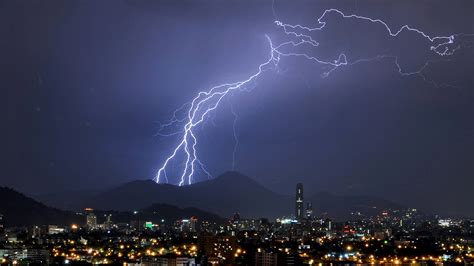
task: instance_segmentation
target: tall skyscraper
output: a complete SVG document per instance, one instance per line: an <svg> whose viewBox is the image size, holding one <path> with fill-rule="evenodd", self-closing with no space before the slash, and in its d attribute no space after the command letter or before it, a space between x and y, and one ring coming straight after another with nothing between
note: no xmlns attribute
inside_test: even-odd
<svg viewBox="0 0 474 266"><path fill-rule="evenodd" d="M313 214L313 212L312 203L310 202L307 203L306 212L306 217L307 219L311 219Z"/></svg>
<svg viewBox="0 0 474 266"><path fill-rule="evenodd" d="M303 195L303 185L302 183L298 183L296 187L296 211L295 215L297 220L302 220L304 217Z"/></svg>

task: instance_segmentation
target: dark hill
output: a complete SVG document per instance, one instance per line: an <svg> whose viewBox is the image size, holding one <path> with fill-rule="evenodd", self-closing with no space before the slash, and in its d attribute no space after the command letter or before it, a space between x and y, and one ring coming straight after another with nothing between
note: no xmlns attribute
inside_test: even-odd
<svg viewBox="0 0 474 266"><path fill-rule="evenodd" d="M79 205L84 202L85 199L90 198L102 192L101 190L77 190L74 189L70 190L56 190L48 193L44 193L33 195L31 195L33 198L43 203L48 206L53 206L60 209L65 210L72 210Z"/></svg>
<svg viewBox="0 0 474 266"><path fill-rule="evenodd" d="M230 217L233 213L238 212L244 217L253 218L267 217L272 218L294 214L294 197L277 194L267 189L251 178L236 172L227 172L217 178L187 186L180 187L166 184L157 184L151 180L130 182L100 194L85 202L81 207L92 207L98 209L111 209L124 211L129 210L137 210L156 203L175 205L182 208L189 207L194 207L217 214L223 217ZM387 208L400 208L396 204L378 198L362 196L339 196L329 193L321 193L305 197L305 202L312 202L316 214L327 213L330 217L339 218L348 218L351 212L360 211L367 214L371 214ZM305 188L305 191L317 191L317 189Z"/></svg>
<svg viewBox="0 0 474 266"><path fill-rule="evenodd" d="M155 204L147 208L141 210L140 212L149 215L153 215L153 217L159 217L168 221L174 221L184 219L188 219L193 216L200 220L204 220L219 223L223 223L227 221L227 220L215 214L204 211L193 207L185 208L180 208L167 204Z"/></svg>
<svg viewBox="0 0 474 266"><path fill-rule="evenodd" d="M236 172L228 172L210 181L197 183L193 185L180 187L166 184L157 184L151 180L143 181L133 181L101 194L86 202L82 207L88 206L99 209L132 210L136 210L157 203L161 203L175 205L179 207L194 207L211 212L215 213L224 217L228 217L234 213L238 212L247 217L274 217L280 213L285 214L291 211L292 202L285 196L279 195L265 188L252 179Z"/></svg>
<svg viewBox="0 0 474 266"><path fill-rule="evenodd" d="M85 223L85 217L69 211L65 211L49 207L12 189L4 187L0 187L0 212L4 217L4 222L6 227L10 227L54 224L57 225L70 225L74 223L81 225ZM169 222L189 218L194 216L201 220L206 220L211 222L222 223L227 220L215 214L211 213L195 208L180 208L167 204L153 204L148 207L139 210L140 215L140 219L156 222L163 219ZM103 215L113 213L113 222L129 222L135 219L132 212L108 211L95 210L100 223L104 222ZM141 189L141 186L135 187L142 182L132 182L132 189Z"/></svg>
<svg viewBox="0 0 474 266"><path fill-rule="evenodd" d="M47 207L47 206L12 189L5 187L0 187L0 213L3 214L5 226L19 226L42 225L52 224L61 225L65 225L80 221L81 219L71 212L68 212L53 208Z"/></svg>

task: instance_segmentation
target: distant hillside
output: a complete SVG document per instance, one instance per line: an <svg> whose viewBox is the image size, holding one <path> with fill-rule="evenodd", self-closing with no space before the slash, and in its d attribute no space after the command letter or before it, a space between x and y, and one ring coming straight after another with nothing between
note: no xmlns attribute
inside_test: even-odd
<svg viewBox="0 0 474 266"><path fill-rule="evenodd" d="M83 203L80 207L92 207L98 209L111 209L124 211L129 210L137 210L156 203L175 205L182 208L191 206L217 214L223 217L230 217L233 213L238 212L244 217L255 218L265 217L272 218L294 214L294 196L279 195L267 189L249 177L236 172L227 172L215 179L187 186L180 187L166 184L157 184L151 180L134 181L102 193ZM347 218L352 211L360 211L367 213L379 212L385 208L400 208L397 204L374 197L352 196L339 196L328 193L320 193L313 196L306 196L305 201L313 203L313 207L317 214L326 213L331 217L338 218ZM311 190L306 187L306 191Z"/></svg>
<svg viewBox="0 0 474 266"><path fill-rule="evenodd" d="M65 210L72 210L85 200L83 199L91 198L96 195L99 194L100 190L57 190L52 192L34 195L32 197L48 206L53 206L60 209Z"/></svg>
<svg viewBox="0 0 474 266"><path fill-rule="evenodd" d="M166 219L172 221L189 218L193 216L200 220L204 220L219 223L223 223L227 221L227 219L221 217L215 214L204 211L193 207L187 208L178 208L174 206L167 204L155 204L147 208L141 210L142 213L149 214L157 215Z"/></svg>
<svg viewBox="0 0 474 266"><path fill-rule="evenodd" d="M61 225L71 224L72 223L81 221L81 218L70 212L68 212L49 207L12 189L5 187L0 187L0 212L4 217L4 222L6 226L19 226L42 225L52 224Z"/></svg>
<svg viewBox="0 0 474 266"><path fill-rule="evenodd" d="M235 172L228 172L223 175L215 179L208 181L199 183L189 186L180 187L166 184L157 184L151 180L143 181L134 181L123 185L103 193L84 203L81 207L88 206L99 209L132 210L137 210L150 205L157 203L169 204L184 208L187 207L195 207L207 211L215 213L223 217L230 217L233 213L238 212L248 217L274 217L280 213L287 213L291 212L292 201L288 201L288 197L277 194L267 189L248 177Z"/></svg>
<svg viewBox="0 0 474 266"><path fill-rule="evenodd" d="M236 212L247 218L271 218L292 215L295 207L294 196L280 195L267 189L249 177L236 172L227 172L215 179L187 186L180 187L166 184L157 184L151 180L134 181L95 195L86 193L79 193L75 199L80 204L75 204L74 209L79 210L85 207L91 207L97 210L114 210L114 221L130 222L131 217L131 211L139 210L146 219L153 221L157 219L176 220L196 216L201 219L218 222L230 217ZM84 224L84 216L77 216L72 212L52 208L9 188L0 187L0 211L5 217L6 226L38 225L49 224L67 225L73 223ZM329 218L344 219L349 218L351 212L359 211L365 214L379 213L383 209L399 209L401 206L379 198L366 196L339 196L326 192L313 195L305 195L305 202L311 202L316 215L326 214ZM51 203L65 202L72 197L66 193L56 193ZM305 187L305 191L318 191L310 187ZM103 212L97 211L99 215Z"/></svg>
<svg viewBox="0 0 474 266"><path fill-rule="evenodd" d="M6 227L41 225L55 224L56 225L70 225L74 223L81 225L85 224L85 217L77 215L72 212L49 207L12 189L4 187L0 187L0 213L4 215L4 222ZM185 219L195 216L199 220L206 220L211 222L222 223L227 220L215 214L195 208L180 208L167 204L153 204L148 207L139 210L140 219L144 221L150 221L157 222L163 219L170 222L178 220ZM135 219L134 214L129 211L107 211L95 210L99 223L102 223L104 219L103 215L112 213L112 218L114 222L129 222Z"/></svg>

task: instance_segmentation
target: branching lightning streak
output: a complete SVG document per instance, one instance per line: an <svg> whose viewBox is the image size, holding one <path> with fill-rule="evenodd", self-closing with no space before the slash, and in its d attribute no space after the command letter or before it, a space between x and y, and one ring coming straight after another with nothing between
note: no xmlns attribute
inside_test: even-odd
<svg viewBox="0 0 474 266"><path fill-rule="evenodd" d="M450 45L454 44L456 38L460 36L469 36L473 35L463 33L446 36L431 36L416 28L406 25L395 31L390 28L387 23L381 20L353 14L347 15L336 9L328 9L317 19L318 27L309 27L297 24L293 25L275 21L276 25L283 29L286 36L298 39L287 41L274 46L270 38L266 36L270 46L270 55L267 60L259 65L257 71L245 80L218 85L207 90L201 91L188 103L177 109L169 121L161 125L159 136L168 136L181 135L180 140L170 155L166 159L158 171L155 179L156 183L169 182L166 170L172 160L177 160L178 153L183 153L185 159L184 166L179 177L178 186L193 183L193 176L196 171L196 165L210 178L212 177L198 158L197 151L197 138L195 134L196 127L202 123L210 113L217 109L222 99L236 91L249 90L248 86L273 66L273 68L278 68L278 63L282 57L302 57L328 68L323 74L325 78L341 66L352 66L360 63L373 61L387 58L392 59L401 76L419 75L427 82L426 76L421 72L433 61L429 61L416 71L403 71L398 61L398 57L394 55L379 55L375 57L358 59L350 62L343 52L334 61L327 61L305 53L289 52L283 50L297 48L306 44L315 47L319 47L319 42L313 39L309 34L316 31L322 31L327 25L325 18L328 13L336 13L344 19L355 19L381 25L391 37L397 37L401 32L406 31L412 32L431 42L430 50L436 55L442 57L453 55L461 46L459 45L450 49ZM235 129L237 116L231 104L231 111L234 116L233 130L235 142L232 167L235 168L235 153L238 142ZM180 124L180 130L169 133L161 133L164 129ZM178 114L187 107L184 118L178 118ZM430 81L433 85L438 86L435 82Z"/></svg>
<svg viewBox="0 0 474 266"><path fill-rule="evenodd" d="M318 46L320 42L318 42L308 35L292 31L297 29L306 31L310 32L317 31L324 29L327 23L324 19L325 16L330 13L337 13L345 19L351 18L370 22L379 24L383 26L387 31L390 36L396 37L405 30L414 32L420 35L428 40L434 44L429 48L436 53L441 56L445 56L452 55L453 51L450 52L447 46L449 44L453 44L456 36L461 34L452 35L448 36L435 36L433 37L416 28L411 27L407 25L402 26L398 31L394 31L389 27L387 23L379 19L375 19L363 16L353 14L347 15L341 11L336 9L326 9L323 13L317 20L320 26L312 28L304 26L298 24L294 25L289 24L285 24L279 21L274 21L278 26L282 27L287 35L292 35L306 39L306 41L314 46ZM433 42L440 41L440 43L435 45ZM444 47L444 51L439 51L439 49Z"/></svg>
<svg viewBox="0 0 474 266"><path fill-rule="evenodd" d="M178 185L181 186L185 184L186 180L188 184L192 184L195 167L196 162L200 162L197 157L196 147L197 143L197 139L193 131L198 125L202 123L207 115L218 107L222 99L231 92L237 90L242 89L249 83L257 78L266 70L265 67L271 64L278 64L279 58L275 58L273 46L269 37L267 37L271 48L270 58L265 62L259 65L258 71L245 80L231 83L222 84L214 87L207 91L201 91L192 101L187 113L187 122L184 126L184 132L180 142L169 157L165 161L163 165L158 171L156 178L156 182L161 182L161 176L167 174L165 170L171 160L176 157L178 152L181 150L185 152L185 164Z"/></svg>
<svg viewBox="0 0 474 266"><path fill-rule="evenodd" d="M156 136L160 136L165 137L173 136L179 134L183 132L183 130L173 131L169 133L165 133L162 131L164 131L168 128L175 125L177 123L181 123L185 121L187 117L184 117L180 119L178 117L178 113L185 109L186 106L189 105L189 102L184 104L179 108L174 111L171 119L164 123L160 123L160 127Z"/></svg>
<svg viewBox="0 0 474 266"><path fill-rule="evenodd" d="M234 117L233 123L232 125L234 141L234 146L232 156L232 170L235 170L235 164L237 148L239 144L239 140L237 136L236 129L237 122L238 116L234 109L232 102L230 102L230 110Z"/></svg>

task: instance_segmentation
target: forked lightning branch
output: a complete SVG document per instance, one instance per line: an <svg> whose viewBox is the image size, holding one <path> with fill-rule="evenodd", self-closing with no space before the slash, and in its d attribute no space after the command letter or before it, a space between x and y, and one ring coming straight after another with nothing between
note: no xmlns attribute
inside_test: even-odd
<svg viewBox="0 0 474 266"><path fill-rule="evenodd" d="M296 52L302 47L318 48L320 42L313 37L313 33L325 30L328 23L326 19L328 14L333 13L354 23L363 21L375 24L379 27L383 28L390 37L397 39L402 32L411 32L427 41L426 49L431 50L436 57L445 57L453 55L458 49L462 48L462 44L456 42L459 37L469 35L463 33L453 34L446 36L434 36L410 25L405 25L394 30L383 20L352 14L348 15L336 9L328 9L318 18L316 27L310 27L303 25L298 25L287 24L280 21L275 21L275 25L280 28L288 40L284 42L276 44L266 35L269 47L267 60L256 67L255 71L244 80L217 85L207 90L200 91L191 101L175 111L171 120L162 126L162 130L172 127L179 128L172 133L163 135L172 136L179 136L177 143L160 167L155 178L156 183L170 183L180 185L189 185L193 183L197 174L209 177L210 173L206 169L203 163L199 158L198 147L198 137L195 130L200 125L208 118L210 113L216 111L224 98L232 96L234 92L249 90L249 86L267 71L278 69L278 65L283 57L297 57L308 60L325 67L322 77L326 77L341 67L350 66L365 62L384 59L390 59L396 66L401 76L419 75L424 81L428 81L423 72L430 62L426 62L423 66L415 71L404 71L398 62L398 57L391 55L381 55L371 58L359 58L351 60L343 52L332 60L328 61L306 53ZM171 164L179 160L180 167L178 171L171 171ZM178 112L185 110L183 117L178 117ZM430 81L434 86L438 85L434 82Z"/></svg>

